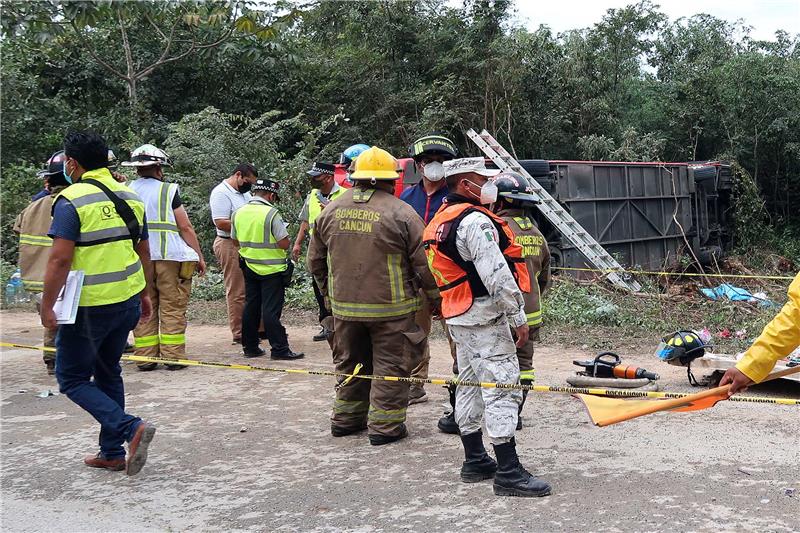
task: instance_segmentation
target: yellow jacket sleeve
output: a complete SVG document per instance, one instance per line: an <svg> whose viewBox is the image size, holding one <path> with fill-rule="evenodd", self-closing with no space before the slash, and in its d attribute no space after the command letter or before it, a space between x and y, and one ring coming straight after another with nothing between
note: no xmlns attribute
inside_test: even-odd
<svg viewBox="0 0 800 533"><path fill-rule="evenodd" d="M788 289L788 301L779 313L770 323L766 325L760 336L746 352L741 360L735 366L749 378L757 383L766 378L778 360L788 355L800 345L800 273L798 273Z"/></svg>

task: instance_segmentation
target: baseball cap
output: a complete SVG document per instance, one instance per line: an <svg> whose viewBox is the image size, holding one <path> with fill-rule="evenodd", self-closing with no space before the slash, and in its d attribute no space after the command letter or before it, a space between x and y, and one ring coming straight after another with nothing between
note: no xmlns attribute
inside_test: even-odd
<svg viewBox="0 0 800 533"><path fill-rule="evenodd" d="M459 174L470 173L475 173L487 177L494 177L502 172L498 169L487 169L485 165L485 161L483 157L473 157L469 158L461 158L443 162L446 177Z"/></svg>

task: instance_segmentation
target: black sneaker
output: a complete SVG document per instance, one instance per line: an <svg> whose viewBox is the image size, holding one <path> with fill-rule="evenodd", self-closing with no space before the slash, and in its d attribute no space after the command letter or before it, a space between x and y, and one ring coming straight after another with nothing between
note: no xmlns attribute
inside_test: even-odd
<svg viewBox="0 0 800 533"><path fill-rule="evenodd" d="M302 352L296 353L291 350L285 354L271 354L270 358L274 360L294 360L304 358L304 353Z"/></svg>
<svg viewBox="0 0 800 533"><path fill-rule="evenodd" d="M139 365L137 365L138 370L143 371L151 371L156 369L158 365L158 364L154 362L149 362L151 363L146 363Z"/></svg>
<svg viewBox="0 0 800 533"><path fill-rule="evenodd" d="M264 356L267 353L259 347L257 347L253 349L244 349L243 352L244 357L248 358L252 358Z"/></svg>
<svg viewBox="0 0 800 533"><path fill-rule="evenodd" d="M408 433L405 423L400 425L401 432L397 435L391 436L380 434L369 434L369 440L371 445L376 446L383 445L395 442L407 437Z"/></svg>

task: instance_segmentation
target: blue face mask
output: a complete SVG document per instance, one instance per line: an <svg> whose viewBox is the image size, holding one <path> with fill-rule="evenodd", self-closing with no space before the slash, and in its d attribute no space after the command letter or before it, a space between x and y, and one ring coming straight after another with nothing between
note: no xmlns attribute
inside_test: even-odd
<svg viewBox="0 0 800 533"><path fill-rule="evenodd" d="M62 173L63 173L65 180L70 184L74 183L73 182L71 176L67 173L67 169L66 160L63 165Z"/></svg>

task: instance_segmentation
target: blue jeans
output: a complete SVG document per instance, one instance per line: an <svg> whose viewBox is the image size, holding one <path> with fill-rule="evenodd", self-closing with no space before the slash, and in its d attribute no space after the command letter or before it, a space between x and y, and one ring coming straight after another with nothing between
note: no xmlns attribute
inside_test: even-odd
<svg viewBox="0 0 800 533"><path fill-rule="evenodd" d="M71 325L60 325L56 339L56 376L61 392L95 418L101 425L99 444L102 455L109 460L126 456L123 443L130 440L142 419L125 413L124 387L121 372L120 360L127 341L128 334L137 324L140 314L140 299L136 296L125 302L104 306L79 308L76 323Z"/></svg>

